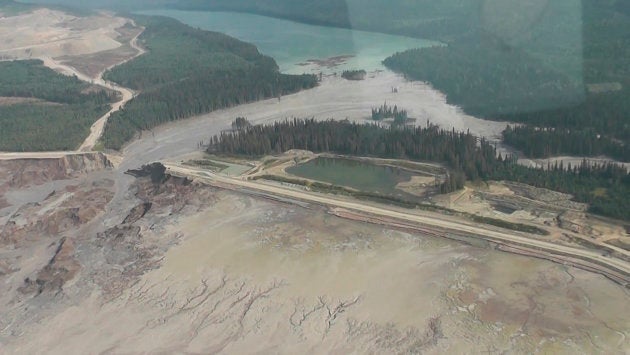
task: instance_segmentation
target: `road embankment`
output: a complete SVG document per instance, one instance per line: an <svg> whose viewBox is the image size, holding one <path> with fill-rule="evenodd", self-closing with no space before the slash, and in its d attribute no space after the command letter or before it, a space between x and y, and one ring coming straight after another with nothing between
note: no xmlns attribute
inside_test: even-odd
<svg viewBox="0 0 630 355"><path fill-rule="evenodd" d="M416 210L405 212L382 205L377 206L324 195L256 182L241 180L173 164L165 164L170 174L191 178L209 185L234 191L282 201L286 203L313 204L324 206L337 216L433 236L463 241L469 240L488 243L496 249L508 252L540 258L598 273L603 275L627 288L630 288L630 264L626 262L600 252L547 242L521 232L503 230L496 227L483 225L452 216L441 215L431 212Z"/></svg>

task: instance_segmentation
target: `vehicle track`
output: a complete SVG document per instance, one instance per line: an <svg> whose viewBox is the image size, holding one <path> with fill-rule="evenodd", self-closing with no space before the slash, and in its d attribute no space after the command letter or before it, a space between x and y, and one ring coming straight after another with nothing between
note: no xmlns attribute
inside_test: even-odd
<svg viewBox="0 0 630 355"><path fill-rule="evenodd" d="M102 71L96 78L92 78L72 67L61 63L50 57L44 57L40 58L44 63L44 65L63 74L71 76L75 76L80 80L93 84L99 85L108 89L118 92L121 96L120 100L112 104L111 109L96 121L92 124L89 135L80 146L77 150L83 152L92 151L94 147L102 135L105 126L110 116L121 109L128 102L135 96L135 92L131 89L120 86L103 78L104 73L108 70L116 66L121 65L142 55L147 52L143 48L139 46L137 42L140 35L144 32L144 28L140 28L142 29L129 43L131 47L137 51L136 55L109 67ZM135 22L131 21L132 25L136 26Z"/></svg>

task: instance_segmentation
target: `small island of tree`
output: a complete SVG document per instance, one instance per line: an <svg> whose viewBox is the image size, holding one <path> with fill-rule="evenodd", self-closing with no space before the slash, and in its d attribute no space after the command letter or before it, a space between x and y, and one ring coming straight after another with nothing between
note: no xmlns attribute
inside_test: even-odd
<svg viewBox="0 0 630 355"><path fill-rule="evenodd" d="M344 70L341 75L344 79L357 81L360 80L364 80L367 73L365 70Z"/></svg>
<svg viewBox="0 0 630 355"><path fill-rule="evenodd" d="M390 106L385 102L383 105L377 108L372 108L372 120L379 121L390 118L393 118L395 124L402 124L407 122L408 118L408 114L406 110L397 108L398 105Z"/></svg>
<svg viewBox="0 0 630 355"><path fill-rule="evenodd" d="M237 117L231 124L233 130L241 130L246 129L252 126L250 122L244 117Z"/></svg>

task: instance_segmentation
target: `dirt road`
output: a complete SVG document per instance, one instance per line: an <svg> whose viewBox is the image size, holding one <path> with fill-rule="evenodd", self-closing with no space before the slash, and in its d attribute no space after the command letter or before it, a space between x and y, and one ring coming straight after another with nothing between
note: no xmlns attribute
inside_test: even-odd
<svg viewBox="0 0 630 355"><path fill-rule="evenodd" d="M531 238L520 232L506 232L490 227L481 227L477 224L459 218L423 211L414 211L410 213L335 198L319 194L285 188L227 177L173 164L165 164L170 172L195 178L213 185L224 185L271 194L275 196L315 203L338 209L343 209L362 214L368 214L367 220L375 217L385 224L394 224L398 221L411 225L419 225L438 235L453 233L482 239L492 242L498 242L514 249L526 247L529 252L541 251L541 254L550 253L555 255L557 259L549 258L556 261L560 260L593 271L598 271L627 287L630 283L630 264L624 261L603 255L597 252L560 245ZM579 260L587 261L582 265ZM607 268L598 268L598 265Z"/></svg>
<svg viewBox="0 0 630 355"><path fill-rule="evenodd" d="M81 152L63 151L59 151L57 152L9 152L0 154L0 160L5 160L28 159L54 159L59 158L70 155L77 154L81 154Z"/></svg>
<svg viewBox="0 0 630 355"><path fill-rule="evenodd" d="M121 100L113 104L111 110L102 117L97 120L91 127L91 131L89 135L78 149L80 151L92 151L97 142L103 134L104 128L111 114L119 110L129 101L134 98L134 92L127 88L125 88L103 79L103 74L108 70L115 66L123 64L147 52L137 44L137 40L144 30L144 28L130 41L130 45L137 51L136 55L122 62L108 68L100 73L99 73L98 78L94 80L95 83L117 91L121 94Z"/></svg>
<svg viewBox="0 0 630 355"><path fill-rule="evenodd" d="M46 66L61 73L72 76L73 75L83 81L102 86L111 90L119 92L121 96L120 100L112 105L111 109L91 126L91 130L90 134L77 150L82 151L92 151L95 145L101 136L108 119L111 115L119 110L129 101L133 98L135 93L130 89L122 87L112 82L103 79L103 74L108 70L115 66L123 64L147 52L137 44L138 37L144 32L140 31L130 42L131 47L137 51L136 55L106 69L100 73L97 78L92 78L69 66L63 64L49 57L45 57L41 58ZM135 26L135 23L131 23Z"/></svg>
<svg viewBox="0 0 630 355"><path fill-rule="evenodd" d="M119 110L129 101L133 98L134 94L132 90L125 88L103 79L101 74L99 78L93 79L71 67L63 64L50 57L42 57L41 59L44 63L44 65L56 71L69 76L75 76L79 79L86 82L102 86L111 90L119 92L121 96L120 100L112 104L111 109L94 123L91 127L91 131L89 136L85 140L78 149L78 151L91 151L102 134L105 125L109 117L115 112Z"/></svg>

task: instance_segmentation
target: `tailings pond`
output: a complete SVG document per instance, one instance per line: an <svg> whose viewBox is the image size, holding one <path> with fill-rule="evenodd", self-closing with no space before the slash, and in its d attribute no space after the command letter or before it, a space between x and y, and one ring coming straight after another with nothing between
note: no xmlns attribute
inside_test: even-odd
<svg viewBox="0 0 630 355"><path fill-rule="evenodd" d="M396 188L396 184L409 181L414 174L398 168L373 164L351 159L341 158L318 157L302 164L286 169L286 172L292 175L308 179L315 180L340 186L344 186L356 189L361 191L372 192L394 196L403 197L409 197L410 195Z"/></svg>

